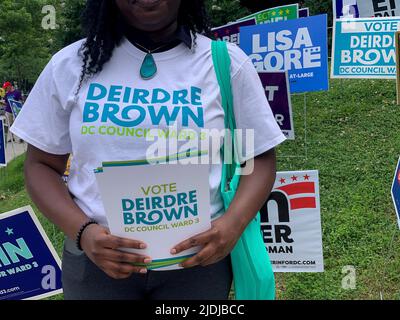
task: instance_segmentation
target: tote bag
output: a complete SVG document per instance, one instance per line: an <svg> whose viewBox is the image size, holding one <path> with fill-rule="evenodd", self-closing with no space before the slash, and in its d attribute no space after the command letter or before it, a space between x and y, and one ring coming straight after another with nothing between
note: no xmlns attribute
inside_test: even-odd
<svg viewBox="0 0 400 320"><path fill-rule="evenodd" d="M275 285L274 276L271 263L261 235L260 220L260 213L257 213L256 217L251 221L238 241L231 253L231 260L233 273L235 297L238 300L273 300L275 297ZM236 123L234 113L230 71L231 61L226 42L222 41L212 41L212 54L214 66L220 88L222 100L222 104L225 114L225 127L227 130L227 134L222 152L225 154L225 149L228 144L228 138L233 153L237 152L237 146L233 133L236 128ZM230 161L233 163L226 163L224 161L222 170L221 193L223 199L225 210L227 210L234 197L240 181L240 164L236 161Z"/></svg>

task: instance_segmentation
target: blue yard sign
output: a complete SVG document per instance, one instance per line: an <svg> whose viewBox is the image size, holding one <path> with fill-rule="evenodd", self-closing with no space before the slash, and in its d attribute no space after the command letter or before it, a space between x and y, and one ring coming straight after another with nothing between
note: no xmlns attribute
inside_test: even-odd
<svg viewBox="0 0 400 320"><path fill-rule="evenodd" d="M34 213L31 207L24 207L4 214L0 214L0 300L14 300L39 299L62 293L61 276L61 263L59 258Z"/></svg>
<svg viewBox="0 0 400 320"><path fill-rule="evenodd" d="M397 216L398 223L400 229L400 157L396 168L396 169L391 191L392 197L394 204Z"/></svg>
<svg viewBox="0 0 400 320"><path fill-rule="evenodd" d="M332 52L332 59L331 78L364 78L387 79L396 79L396 59L395 34L400 28L400 17L388 17L386 18L364 18L336 20L334 24L334 30Z"/></svg>
<svg viewBox="0 0 400 320"><path fill-rule="evenodd" d="M4 123L2 119L0 119L0 167L5 166L7 165L6 158L6 143L5 138Z"/></svg>
<svg viewBox="0 0 400 320"><path fill-rule="evenodd" d="M240 46L244 52L250 56L254 65L259 72L267 71L269 72L284 71L288 71L291 93L296 93L328 90L329 86L328 77L328 57L327 34L327 15L318 15L305 18L255 26L241 27L240 34L241 41Z"/></svg>
<svg viewBox="0 0 400 320"><path fill-rule="evenodd" d="M16 119L23 106L21 102L10 99L8 101L11 107L14 118L15 119Z"/></svg>

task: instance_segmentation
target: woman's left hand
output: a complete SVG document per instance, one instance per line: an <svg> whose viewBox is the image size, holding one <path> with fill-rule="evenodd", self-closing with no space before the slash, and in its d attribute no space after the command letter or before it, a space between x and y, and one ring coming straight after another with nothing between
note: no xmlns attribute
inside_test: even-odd
<svg viewBox="0 0 400 320"><path fill-rule="evenodd" d="M177 254L193 247L200 246L204 247L196 255L188 259L181 264L181 267L188 268L200 265L201 266L205 266L213 264L223 259L230 254L236 243L244 230L230 217L226 215L214 221L210 230L190 238L180 243L171 250L171 254Z"/></svg>

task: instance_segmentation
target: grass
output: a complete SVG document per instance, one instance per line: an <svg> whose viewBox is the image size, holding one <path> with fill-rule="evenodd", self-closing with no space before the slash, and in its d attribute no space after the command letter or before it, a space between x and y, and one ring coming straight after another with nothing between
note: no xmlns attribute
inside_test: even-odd
<svg viewBox="0 0 400 320"><path fill-rule="evenodd" d="M313 274L276 274L278 299L400 299L400 236L390 195L390 189L394 171L400 151L400 141L397 128L399 108L395 103L395 82L386 80L333 80L329 91L307 94L307 131L304 125L304 95L292 96L296 130L296 140L287 142L279 148L278 168L280 171L318 169L320 173L323 243L325 263L325 273ZM5 212L29 204L35 209L46 231L59 253L61 252L62 234L42 217L37 209L29 199L24 189L22 172L23 155L9 164L6 175L0 171L0 212ZM356 273L356 290L346 290L342 288L343 268L349 265L354 266Z"/></svg>
<svg viewBox="0 0 400 320"><path fill-rule="evenodd" d="M279 299L381 299L400 299L400 276L398 272L400 265L400 238L390 193L391 184L400 149L400 142L397 129L399 108L396 104L395 82L382 80L332 80L329 92L307 94L307 144L305 145L304 127L303 96L294 96L293 100L297 138L295 142L288 142L279 149L279 170L295 170L318 169L320 174L324 258L326 271L322 274L277 274ZM356 290L342 290L343 266L352 265L356 271ZM299 158L286 158L294 155L303 155Z"/></svg>

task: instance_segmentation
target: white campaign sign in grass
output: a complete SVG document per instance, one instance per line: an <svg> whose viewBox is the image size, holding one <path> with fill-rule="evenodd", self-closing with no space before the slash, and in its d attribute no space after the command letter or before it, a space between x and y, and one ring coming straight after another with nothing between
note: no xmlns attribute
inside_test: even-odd
<svg viewBox="0 0 400 320"><path fill-rule="evenodd" d="M322 241L321 216L320 201L319 180L318 171L291 171L289 172L278 172L275 184L273 190L269 199L261 211L261 227L265 244L270 256L274 272L324 272Z"/></svg>

